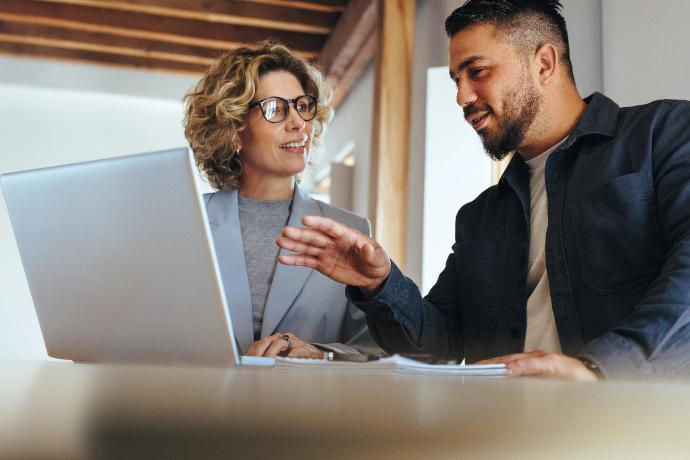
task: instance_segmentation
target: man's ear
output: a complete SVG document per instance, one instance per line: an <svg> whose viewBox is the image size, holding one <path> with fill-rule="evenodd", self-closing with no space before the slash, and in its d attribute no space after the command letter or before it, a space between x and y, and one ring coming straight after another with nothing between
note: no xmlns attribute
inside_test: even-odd
<svg viewBox="0 0 690 460"><path fill-rule="evenodd" d="M554 46L547 43L540 47L535 54L533 61L537 72L535 76L541 85L547 85L553 78L555 76L560 64L558 57L558 52Z"/></svg>

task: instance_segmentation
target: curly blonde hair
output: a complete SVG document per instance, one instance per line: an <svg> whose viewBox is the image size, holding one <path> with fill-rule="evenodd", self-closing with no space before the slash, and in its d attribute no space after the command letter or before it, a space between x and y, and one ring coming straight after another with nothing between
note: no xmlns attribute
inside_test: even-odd
<svg viewBox="0 0 690 460"><path fill-rule="evenodd" d="M197 85L182 98L186 105L184 121L185 135L194 153L197 165L206 176L211 186L218 190L235 190L239 188L239 180L243 170L241 160L237 154L238 134L246 127L245 120L249 106L255 95L258 80L267 73L280 70L287 71L296 77L306 94L317 99L317 113L314 119L315 130L314 143L325 133L326 126L333 116L333 109L328 106L332 96L332 91L321 70L276 41L263 41L252 48L242 47L234 50L217 59L205 73Z"/></svg>

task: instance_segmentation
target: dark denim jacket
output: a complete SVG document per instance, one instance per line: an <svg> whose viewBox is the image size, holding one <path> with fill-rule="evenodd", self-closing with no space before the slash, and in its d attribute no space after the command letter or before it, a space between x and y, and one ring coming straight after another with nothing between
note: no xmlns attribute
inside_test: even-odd
<svg viewBox="0 0 690 460"><path fill-rule="evenodd" d="M563 353L587 358L598 364L607 379L690 379L690 103L685 101L658 101L639 107L622 108L597 92L586 100L588 107L566 142L547 159L545 175L548 204L548 228L546 238L546 262L554 313ZM526 326L526 285L529 238L530 193L527 167L520 156L516 154L499 182L459 210L456 222L456 243L436 284L423 300L416 286L395 267L381 292L372 301L362 301L358 290L348 286L347 296L367 314L371 333L387 352L421 352L474 361L523 351Z"/></svg>

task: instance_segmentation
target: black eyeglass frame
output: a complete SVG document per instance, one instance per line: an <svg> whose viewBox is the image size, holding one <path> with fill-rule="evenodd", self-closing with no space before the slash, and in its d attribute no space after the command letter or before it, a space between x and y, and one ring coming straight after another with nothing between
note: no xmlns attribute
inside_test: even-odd
<svg viewBox="0 0 690 460"><path fill-rule="evenodd" d="M260 106L261 112L265 120L271 123L280 123L284 121L288 116L290 111L290 104L292 103L293 106L298 115L305 121L310 121L314 119L318 111L318 105L317 100L313 97L305 94L294 99L287 100L281 97L276 96L272 96L256 102L248 106L248 110L250 110L257 105ZM264 106L265 102L270 99L280 99L286 103L286 108L284 116L281 120L277 121L272 121L267 118L264 110ZM305 97L306 97L313 101L315 107L314 114L311 118L305 119L296 107L296 101Z"/></svg>

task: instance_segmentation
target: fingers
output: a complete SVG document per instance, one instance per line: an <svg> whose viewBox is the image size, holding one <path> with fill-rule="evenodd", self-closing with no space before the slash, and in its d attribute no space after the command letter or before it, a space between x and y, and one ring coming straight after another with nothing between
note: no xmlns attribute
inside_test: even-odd
<svg viewBox="0 0 690 460"><path fill-rule="evenodd" d="M283 235L288 238L300 241L322 247L330 243L332 239L341 238L354 230L332 219L319 216L306 216L302 219L302 223L309 228L289 227L283 228Z"/></svg>
<svg viewBox="0 0 690 460"><path fill-rule="evenodd" d="M322 254L322 248L332 243L330 239L319 232L311 229L305 229L293 227L285 227L282 233L286 236L281 236L276 239L276 243L279 247L299 254L282 255L278 258L279 262L285 265L303 266L315 269L319 268L319 260L316 258Z"/></svg>
<svg viewBox="0 0 690 460"><path fill-rule="evenodd" d="M373 239L368 238L368 241L360 241L355 246L355 250L361 260L373 269L386 271L385 272L386 277L390 271L391 263L390 259L381 246L376 243Z"/></svg>
<svg viewBox="0 0 690 460"><path fill-rule="evenodd" d="M365 243L360 246L356 246L356 248L363 260L368 264L374 264L376 261L376 251L374 247L371 243Z"/></svg>
<svg viewBox="0 0 690 460"><path fill-rule="evenodd" d="M302 222L305 226L322 231L329 236L333 238L341 238L351 231L357 231L332 219L319 216L305 216L302 220Z"/></svg>
<svg viewBox="0 0 690 460"><path fill-rule="evenodd" d="M296 245L314 246L312 247L323 248L333 244L333 238L320 231L308 228L289 227L285 227L282 232L284 236L280 237L284 243L288 243L292 240L292 244ZM295 252L304 252L300 250L295 250ZM293 250L291 249L286 247L286 249Z"/></svg>
<svg viewBox="0 0 690 460"><path fill-rule="evenodd" d="M553 362L543 357L536 357L524 355L524 356L516 358L510 361L506 362L506 367L510 372L512 376L518 376L523 375L527 376L558 377L558 371Z"/></svg>
<svg viewBox="0 0 690 460"><path fill-rule="evenodd" d="M533 375L550 378L588 382L598 382L597 376L593 372L586 368L580 360L557 353L547 353L540 356L533 356L522 358L506 364L506 367L515 375Z"/></svg>
<svg viewBox="0 0 690 460"><path fill-rule="evenodd" d="M490 359L483 360L473 363L474 364L480 365L491 364L504 364L508 361L505 360L510 356L515 356L513 355L508 355L506 356L498 357Z"/></svg>
<svg viewBox="0 0 690 460"><path fill-rule="evenodd" d="M284 255L278 257L279 262L285 265L301 266L310 267L308 268L318 269L319 265L319 261L315 257L298 254L292 254L290 255Z"/></svg>
<svg viewBox="0 0 690 460"><path fill-rule="evenodd" d="M317 348L310 344L301 340L290 333L286 334L290 339L290 342L284 339L282 333L278 333L255 342L247 353L250 356L261 356L268 357L285 356L303 358L323 358L323 352Z"/></svg>
<svg viewBox="0 0 690 460"><path fill-rule="evenodd" d="M276 240L276 244L280 247L293 252L317 256L321 254L323 246L319 247L297 240L280 236Z"/></svg>
<svg viewBox="0 0 690 460"><path fill-rule="evenodd" d="M273 339L270 346L269 346L264 355L264 356L269 357L275 357L279 355L286 355L290 350L290 344L286 340L282 338L282 334L276 334L270 337L274 338Z"/></svg>
<svg viewBox="0 0 690 460"><path fill-rule="evenodd" d="M505 364L510 373L513 377L522 375L527 376L537 376L567 380L596 382L597 378L595 374L586 368L582 362L578 360L559 353L555 353L542 350L537 350L527 353L513 354L481 361L475 364Z"/></svg>
<svg viewBox="0 0 690 460"><path fill-rule="evenodd" d="M324 352L317 349L311 350L307 348L299 348L291 351L288 355L288 357L295 358L318 359L323 359Z"/></svg>
<svg viewBox="0 0 690 460"><path fill-rule="evenodd" d="M480 361L473 364L505 364L521 359L531 357L537 357L542 356L551 353L543 350L536 350L529 353L522 353L507 355L503 356Z"/></svg>
<svg viewBox="0 0 690 460"><path fill-rule="evenodd" d="M246 354L249 356L259 356L274 357L278 355L279 353L287 350L289 346L288 342L282 338L282 334L274 334L274 335L260 339L252 345Z"/></svg>
<svg viewBox="0 0 690 460"><path fill-rule="evenodd" d="M322 359L324 355L324 352L310 344L300 340L298 345L293 347L288 354L288 357L303 358Z"/></svg>

